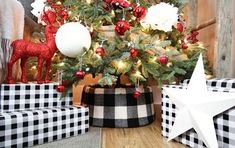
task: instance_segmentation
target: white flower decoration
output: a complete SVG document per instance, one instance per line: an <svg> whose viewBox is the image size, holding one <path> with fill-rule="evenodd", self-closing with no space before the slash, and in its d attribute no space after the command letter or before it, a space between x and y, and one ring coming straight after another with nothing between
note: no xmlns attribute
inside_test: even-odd
<svg viewBox="0 0 235 148"><path fill-rule="evenodd" d="M38 18L38 23L42 23L41 24L45 25L45 22L42 21L43 10L45 9L46 12L50 7L46 6L46 4L45 4L47 0L35 0L31 5L33 9L32 9L31 13Z"/></svg>
<svg viewBox="0 0 235 148"><path fill-rule="evenodd" d="M171 5L163 2L156 5L152 6L149 8L147 13L145 17L141 22L141 25L145 28L149 28L149 27L154 30L158 29L159 30L166 31L164 32L172 31L172 26L174 26L178 21L178 8Z"/></svg>

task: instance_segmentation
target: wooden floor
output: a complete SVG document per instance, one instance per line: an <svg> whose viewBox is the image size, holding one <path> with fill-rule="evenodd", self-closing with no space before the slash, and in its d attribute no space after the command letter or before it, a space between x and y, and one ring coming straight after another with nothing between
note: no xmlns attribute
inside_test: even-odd
<svg viewBox="0 0 235 148"><path fill-rule="evenodd" d="M156 106L157 118L152 124L143 127L135 128L103 128L102 133L102 148L185 148L187 147L183 145L173 141L171 142L167 142L166 138L162 137L161 132L161 121L160 106Z"/></svg>

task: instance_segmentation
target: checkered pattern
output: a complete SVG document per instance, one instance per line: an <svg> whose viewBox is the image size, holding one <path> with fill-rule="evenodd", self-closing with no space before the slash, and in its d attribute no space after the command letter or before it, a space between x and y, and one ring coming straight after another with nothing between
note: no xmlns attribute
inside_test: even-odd
<svg viewBox="0 0 235 148"><path fill-rule="evenodd" d="M8 148L13 147L29 147L34 145L41 144L64 138L66 138L87 132L89 127L89 107L72 107L72 93L69 93L65 98L61 98L61 94L55 90L57 83L50 83L48 84L12 84L10 85L6 84L2 84L0 87L1 98L0 99L0 105L1 109L0 116L0 147Z"/></svg>
<svg viewBox="0 0 235 148"><path fill-rule="evenodd" d="M224 148L230 148L235 147L235 106L227 111L224 112L214 117L214 123L216 131L219 147ZM176 107L165 93L163 91L162 98L162 134L165 138L169 136L170 129L171 129L178 111ZM195 131L192 129L176 138L175 140L180 142L190 147L206 147L204 143L200 140L199 140L198 136ZM210 92L211 91L215 91L222 92L235 93L235 89L231 89L223 87L217 88L219 87L209 87ZM168 87L181 89L185 89L187 88L186 84L181 86L166 86ZM211 85L213 81L209 81L206 85ZM227 84L226 84L226 86L232 86ZM222 84L220 82L216 84Z"/></svg>
<svg viewBox="0 0 235 148"><path fill-rule="evenodd" d="M13 111L30 109L45 108L50 107L67 106L72 105L72 99L71 101L72 93L69 93L65 98L61 99L61 94L57 92L55 88L56 88L57 83L49 83L47 84L40 84L42 85L34 84L1 84L0 87L0 94L1 98L0 101L0 112L9 111Z"/></svg>
<svg viewBox="0 0 235 148"><path fill-rule="evenodd" d="M88 131L89 125L88 108L80 107L82 108L70 107L61 107L57 108L56 107L52 108L48 108L29 110L14 112L4 113L0 114L0 147L29 147L34 145L41 144L52 141L70 137L71 136L75 136L79 134L82 134Z"/></svg>
<svg viewBox="0 0 235 148"><path fill-rule="evenodd" d="M115 88L117 89L109 88L96 88L86 87L83 93L83 97L82 101L89 106L90 110L90 123L92 126L107 127L137 127L146 125L151 123L155 120L154 115L153 99L152 92L151 88L147 88L141 91L141 96L137 99L133 98L132 93L136 90L133 88Z"/></svg>

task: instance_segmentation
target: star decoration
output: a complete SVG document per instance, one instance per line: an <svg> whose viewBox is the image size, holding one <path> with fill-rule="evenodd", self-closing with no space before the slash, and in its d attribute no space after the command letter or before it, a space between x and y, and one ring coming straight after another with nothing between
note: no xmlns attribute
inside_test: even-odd
<svg viewBox="0 0 235 148"><path fill-rule="evenodd" d="M208 91L207 88L202 58L202 55L200 55L189 84L187 89L183 89L171 88L163 87L163 91L168 95L170 100L175 104L178 110L177 117L176 115L175 121L170 131L168 141L173 139L192 128L196 131L200 139L204 142L207 147L214 148L218 148L218 144L214 124L213 117L227 110L235 105L235 93L217 92Z"/></svg>

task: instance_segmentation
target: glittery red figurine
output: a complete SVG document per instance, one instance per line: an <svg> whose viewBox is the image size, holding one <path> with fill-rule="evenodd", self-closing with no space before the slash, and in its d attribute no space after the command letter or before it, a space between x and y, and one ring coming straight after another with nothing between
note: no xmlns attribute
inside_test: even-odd
<svg viewBox="0 0 235 148"><path fill-rule="evenodd" d="M128 22L124 20L121 20L117 22L115 26L115 32L119 35L124 35L125 32L130 29L130 26Z"/></svg>
<svg viewBox="0 0 235 148"><path fill-rule="evenodd" d="M76 72L75 75L78 79L83 79L84 78L86 73L84 72L86 71L80 70Z"/></svg>
<svg viewBox="0 0 235 148"><path fill-rule="evenodd" d="M165 65L168 63L168 57L165 55L161 55L163 56L160 56L158 60L160 64Z"/></svg>
<svg viewBox="0 0 235 148"><path fill-rule="evenodd" d="M138 56L138 52L136 48L131 48L130 51L130 55L132 58L136 58Z"/></svg>
<svg viewBox="0 0 235 148"><path fill-rule="evenodd" d="M132 96L136 99L138 99L140 97L141 93L140 92L136 90L137 91L133 92Z"/></svg>
<svg viewBox="0 0 235 148"><path fill-rule="evenodd" d="M13 41L11 45L13 49L13 52L10 60L8 64L8 69L7 82L11 84L11 83L15 83L14 82L12 75L12 68L14 63L19 59L21 59L21 70L22 68L21 82L26 83L27 83L26 70L26 63L28 58L31 57L38 57L38 63L37 70L38 68L37 79L37 83L39 84L44 82L47 83L49 82L49 73L51 66L51 61L53 56L57 49L56 47L55 40L55 36L54 36L58 29L51 25L47 25L45 29L46 42L44 43L35 43L28 41L22 39ZM42 75L42 67L44 62L46 62L46 72L45 81L43 81L41 77Z"/></svg>
<svg viewBox="0 0 235 148"><path fill-rule="evenodd" d="M133 11L133 15L139 20L143 19L146 15L147 11L146 11L145 7L141 6L136 6L138 7L135 7Z"/></svg>
<svg viewBox="0 0 235 148"><path fill-rule="evenodd" d="M105 49L102 47L98 47L95 52L97 52L95 53L102 57L105 55Z"/></svg>

